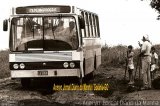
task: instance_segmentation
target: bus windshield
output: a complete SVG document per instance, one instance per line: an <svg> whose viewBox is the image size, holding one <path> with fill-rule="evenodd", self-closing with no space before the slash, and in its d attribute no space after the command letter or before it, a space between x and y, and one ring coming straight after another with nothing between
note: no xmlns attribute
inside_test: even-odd
<svg viewBox="0 0 160 106"><path fill-rule="evenodd" d="M46 16L48 17L17 17L12 19L11 24L10 46L10 49L13 51L21 51L40 50L53 51L70 50L74 50L78 48L78 38L77 33L76 22L74 17L51 17Z"/></svg>

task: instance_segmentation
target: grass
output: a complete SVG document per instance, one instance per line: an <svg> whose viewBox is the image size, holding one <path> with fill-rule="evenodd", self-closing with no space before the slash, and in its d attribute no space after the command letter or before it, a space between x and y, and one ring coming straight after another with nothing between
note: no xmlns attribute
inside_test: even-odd
<svg viewBox="0 0 160 106"><path fill-rule="evenodd" d="M111 47L107 46L103 47L102 50L102 66L105 67L110 66L115 67L119 67L124 66L126 61L125 62L127 51L126 53L127 49L127 46L119 45L117 46Z"/></svg>
<svg viewBox="0 0 160 106"><path fill-rule="evenodd" d="M10 77L9 64L9 51L7 50L3 50L5 51L0 51L0 78L3 78Z"/></svg>

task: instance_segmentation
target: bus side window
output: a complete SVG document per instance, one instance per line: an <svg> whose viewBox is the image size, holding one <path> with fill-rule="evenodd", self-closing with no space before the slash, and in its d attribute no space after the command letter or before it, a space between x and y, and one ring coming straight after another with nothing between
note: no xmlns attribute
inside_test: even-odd
<svg viewBox="0 0 160 106"><path fill-rule="evenodd" d="M83 29L81 29L81 34L82 34L82 37L86 37L86 28ZM81 12L81 15L83 19L86 19L84 18L84 12ZM85 20L84 21L85 21Z"/></svg>
<svg viewBox="0 0 160 106"><path fill-rule="evenodd" d="M88 15L86 12L85 17L85 24L86 28L85 26L86 30L85 29L86 32L86 37L89 37L90 35L89 28Z"/></svg>
<svg viewBox="0 0 160 106"><path fill-rule="evenodd" d="M91 14L89 14L89 27L90 33L90 37L93 37L92 28L92 21Z"/></svg>
<svg viewBox="0 0 160 106"><path fill-rule="evenodd" d="M97 24L97 20L95 15L95 27L96 33L96 37L98 37L98 33Z"/></svg>
<svg viewBox="0 0 160 106"><path fill-rule="evenodd" d="M92 27L93 37L96 37L95 32L95 24L94 15L92 15Z"/></svg>
<svg viewBox="0 0 160 106"><path fill-rule="evenodd" d="M99 36L97 34L97 28L95 14L93 17L93 21L94 29L95 37Z"/></svg>
<svg viewBox="0 0 160 106"><path fill-rule="evenodd" d="M96 18L96 22L97 28L96 27L97 31L97 37L100 37L100 33L99 26L99 21L98 16L94 17Z"/></svg>

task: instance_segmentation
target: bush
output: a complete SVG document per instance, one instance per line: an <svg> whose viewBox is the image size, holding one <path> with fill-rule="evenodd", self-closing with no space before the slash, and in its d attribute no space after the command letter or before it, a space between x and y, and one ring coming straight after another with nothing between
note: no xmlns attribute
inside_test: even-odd
<svg viewBox="0 0 160 106"><path fill-rule="evenodd" d="M109 46L102 47L102 66L107 67L107 66L122 67L122 66L124 67L126 62L125 60L127 53L127 46L122 45L118 45L118 46L109 47ZM139 58L138 55L140 53L140 49L136 48L135 50L134 48L134 61L135 67L136 67L138 59ZM157 55L158 53L159 59L159 67L160 65L160 44L156 44L158 45L152 45L155 47L156 51Z"/></svg>
<svg viewBox="0 0 160 106"><path fill-rule="evenodd" d="M9 65L9 51L7 50L3 51L0 51L0 78L5 78L10 76Z"/></svg>
<svg viewBox="0 0 160 106"><path fill-rule="evenodd" d="M120 66L125 64L125 62L127 51L127 46L119 45L117 46L111 47L107 46L103 47L102 50L102 66Z"/></svg>
<svg viewBox="0 0 160 106"><path fill-rule="evenodd" d="M102 66L105 67L109 66L116 67L125 67L126 65L127 48L127 46L122 45L118 45L116 46L110 47L108 46L102 47ZM140 53L139 49L135 48L137 49L132 50L134 51L134 64L136 65L138 58L138 54Z"/></svg>

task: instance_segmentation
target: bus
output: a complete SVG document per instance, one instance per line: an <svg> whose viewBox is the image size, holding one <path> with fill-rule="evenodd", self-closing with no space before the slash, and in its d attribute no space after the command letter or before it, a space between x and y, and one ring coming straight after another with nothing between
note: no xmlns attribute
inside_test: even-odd
<svg viewBox="0 0 160 106"><path fill-rule="evenodd" d="M10 51L9 58L9 66L11 74L11 79L20 79L23 87L29 86L32 79L41 78L46 78L77 77L79 82L81 84L84 78L89 74L93 74L96 69L100 66L101 62L101 48L99 23L99 19L96 13L91 12L78 8L74 6L64 5L36 5L32 6L24 6L13 8L12 9L9 19L5 19L3 22L3 31L9 31L9 47Z"/></svg>

